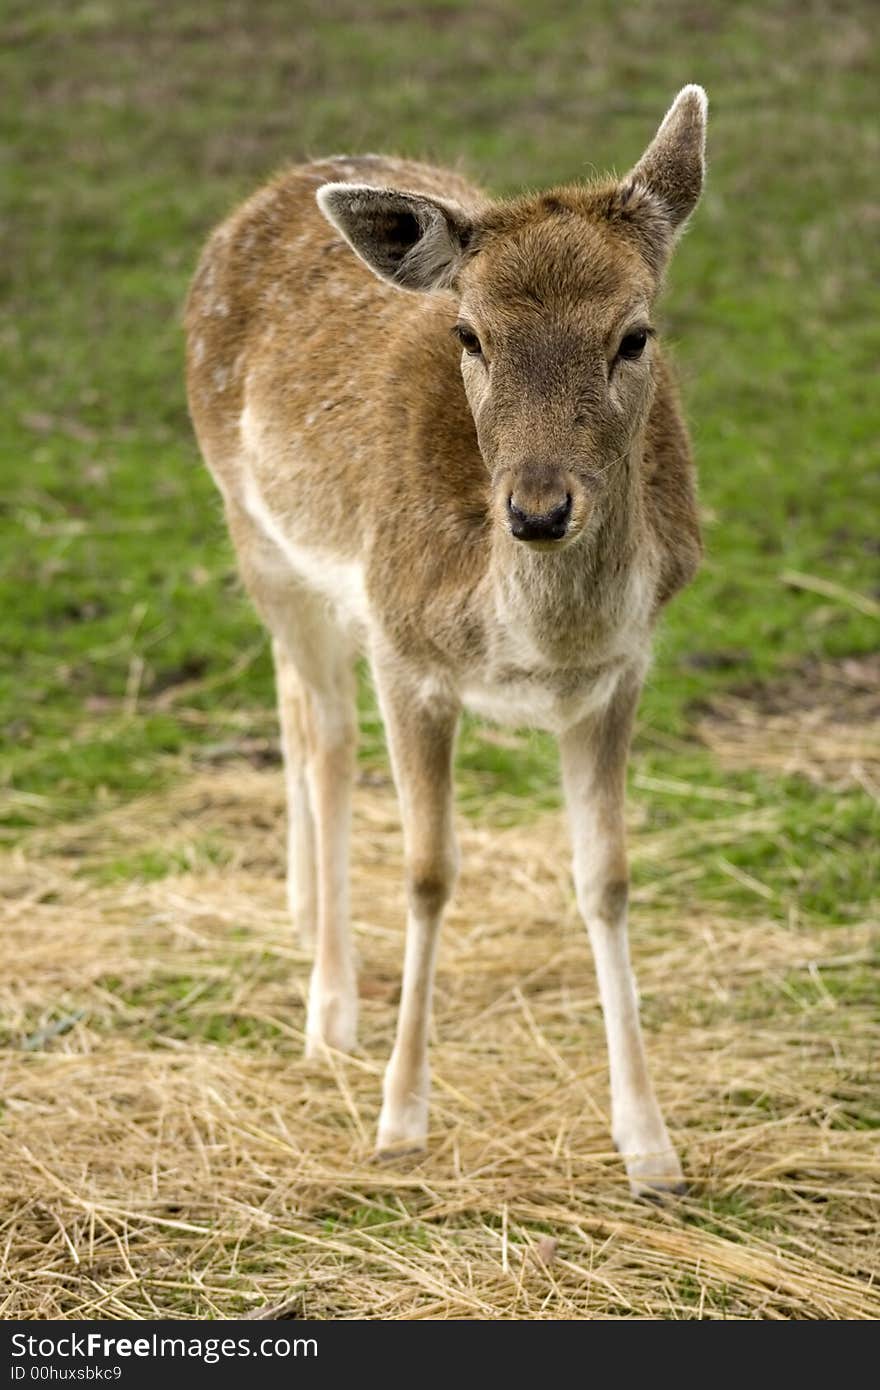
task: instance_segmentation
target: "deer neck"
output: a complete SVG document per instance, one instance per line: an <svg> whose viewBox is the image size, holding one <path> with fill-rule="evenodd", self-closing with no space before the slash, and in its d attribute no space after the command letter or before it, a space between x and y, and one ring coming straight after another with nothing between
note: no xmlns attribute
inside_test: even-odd
<svg viewBox="0 0 880 1390"><path fill-rule="evenodd" d="M643 630L646 638L653 605L651 601L653 561L641 492L641 447L636 447L605 484L585 531L573 544L560 552L534 551L511 536L495 531L492 570L496 611L502 623L522 634L549 664L569 666L603 659L603 654L622 629L634 638Z"/></svg>

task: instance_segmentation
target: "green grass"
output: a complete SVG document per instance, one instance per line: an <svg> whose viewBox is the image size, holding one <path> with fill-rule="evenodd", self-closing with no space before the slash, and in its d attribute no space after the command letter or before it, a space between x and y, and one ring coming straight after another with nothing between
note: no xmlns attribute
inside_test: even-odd
<svg viewBox="0 0 880 1390"><path fill-rule="evenodd" d="M674 265L662 319L679 368L700 464L708 556L699 580L669 610L642 709L636 766L644 775L736 790L776 810L773 828L698 854L700 874L686 892L748 912L750 893L719 858L763 883L771 909L845 921L866 911L876 825L868 792L820 793L799 780L724 774L693 737L693 710L722 687L767 679L805 659L867 652L877 646L877 622L850 606L784 585L780 574L796 568L868 595L878 593L878 206L868 177L878 154L871 0L836 6L650 0L646 3L360 3L150 4L140 0L32 6L10 0L2 22L4 243L0 465L0 732L5 834L12 839L33 823L80 816L175 777L195 760L271 746L275 721L269 646L236 579L218 499L194 447L182 386L181 302L201 243L216 219L279 164L312 153L380 148L464 162L500 193L633 162L679 85L699 79L711 93L710 176L706 197ZM488 740L468 721L458 755L462 806L518 816L558 800L555 749L544 736ZM172 862L154 849L106 866L108 878L160 875ZM382 764L381 728L365 685L362 707L365 761ZM659 791L636 793L653 823L694 807Z"/></svg>

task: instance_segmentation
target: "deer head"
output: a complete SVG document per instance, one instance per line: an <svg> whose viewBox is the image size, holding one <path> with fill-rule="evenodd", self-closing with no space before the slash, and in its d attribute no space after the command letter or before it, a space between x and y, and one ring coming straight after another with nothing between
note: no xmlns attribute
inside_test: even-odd
<svg viewBox="0 0 880 1390"><path fill-rule="evenodd" d="M536 549L560 550L587 531L615 470L638 453L653 394L653 307L673 245L699 198L703 180L707 100L703 89L692 84L680 92L644 154L626 177L581 184L467 210L450 201L400 190L345 183L328 183L316 194L320 209L375 275L408 292L448 294L451 331L460 343L462 376L482 455L490 475L494 521L511 537Z"/></svg>

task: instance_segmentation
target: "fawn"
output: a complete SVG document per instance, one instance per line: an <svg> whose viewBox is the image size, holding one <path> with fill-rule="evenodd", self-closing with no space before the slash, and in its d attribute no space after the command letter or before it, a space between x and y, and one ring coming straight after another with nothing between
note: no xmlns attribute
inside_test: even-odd
<svg viewBox="0 0 880 1390"><path fill-rule="evenodd" d="M186 308L189 405L203 455L220 489L243 580L273 638L289 813L289 898L302 940L315 945L307 1012L307 1055L356 1045L357 986L350 939L347 859L356 737L355 662L367 655L386 730L404 826L408 911L402 993L395 1044L385 1075L377 1145L383 1153L424 1146L428 1123L428 1028L438 928L456 876L452 780L455 731L462 706L507 724L556 733L573 842L575 890L594 953L610 1058L613 1134L635 1192L681 1189L682 1173L648 1075L628 946L624 792L630 736L658 612L695 574L701 551L691 453L674 386L652 327L652 310L671 250L702 189L707 100L701 87L682 89L643 156L629 174L501 201L493 201L454 172L376 155L328 158L287 170L242 205L208 240Z"/></svg>

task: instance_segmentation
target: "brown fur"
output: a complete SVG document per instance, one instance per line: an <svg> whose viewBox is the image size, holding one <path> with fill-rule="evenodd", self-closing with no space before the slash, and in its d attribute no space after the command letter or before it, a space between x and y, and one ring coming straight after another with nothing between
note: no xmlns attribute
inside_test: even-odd
<svg viewBox="0 0 880 1390"><path fill-rule="evenodd" d="M491 518L489 478L459 373L460 350L451 333L457 314L457 297L451 290L426 298L404 296L371 275L327 224L314 204L315 189L347 167L363 178L360 160L320 162L290 170L250 200L210 239L187 304L188 380L192 414L205 454L234 502L238 495L239 422L248 378L250 398L272 421L266 493L288 517L293 534L318 543L339 555L353 555L370 535L369 596L400 645L417 642L438 659L479 660L480 621L467 602L489 567ZM472 263L480 290L502 304L505 326L529 312L536 321L555 304L572 305L596 337L594 299L609 320L636 279L649 298L657 293L656 277L604 219L608 187L556 189L549 212L546 194L495 206L480 221ZM619 519L634 545L643 531L659 542L658 607L694 575L700 552L693 466L671 376L658 350L652 365L655 384L631 516ZM548 343L527 337L511 393L522 402L513 448L526 447L537 414L547 434L548 397L558 370L577 370L563 339ZM429 193L455 196L466 207L481 208L485 197L452 174L401 161L369 161L370 178ZM383 525L374 531L369 513L379 500ZM445 616L455 607L454 630Z"/></svg>
<svg viewBox="0 0 880 1390"><path fill-rule="evenodd" d="M436 932L455 877L451 766L458 709L469 700L515 722L531 718L558 733L574 836L577 895L593 941L609 1038L615 1135L635 1185L674 1186L681 1174L648 1079L627 955L623 797L629 736L657 612L694 575L700 552L693 465L672 379L649 320L675 236L696 202L702 178L703 93L686 87L631 175L495 202L452 172L380 156L327 159L288 170L251 198L214 233L203 254L187 303L187 378L192 415L206 461L220 486L244 579L273 634L291 815L292 900L305 935L317 934L307 1027L311 1050L353 1043L356 993L348 930L345 854L354 740L352 667L358 646L370 656L403 809L410 918L398 1040L386 1076L380 1145L421 1142L427 1125L427 1033Z"/></svg>

